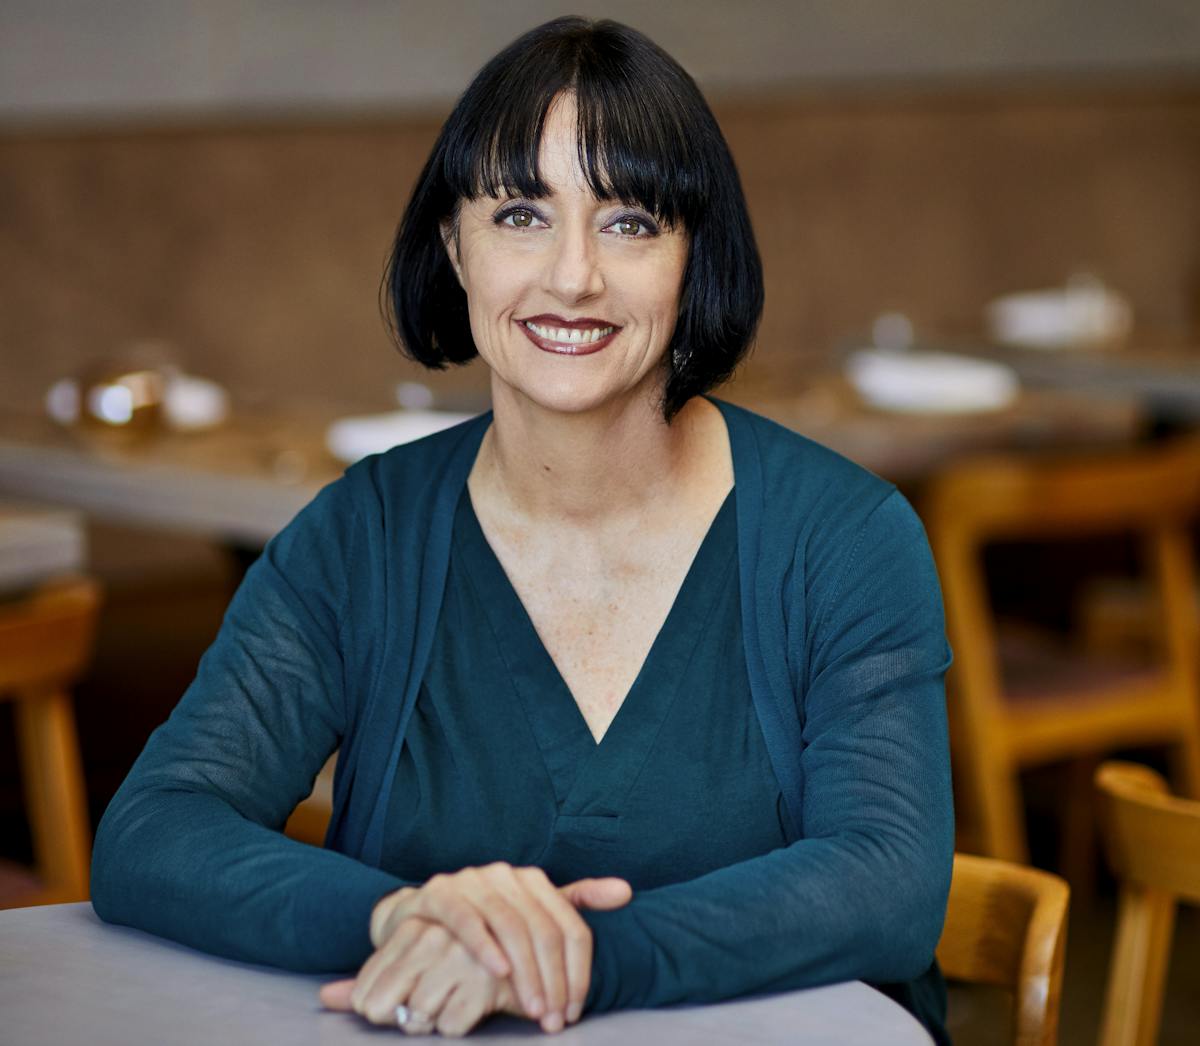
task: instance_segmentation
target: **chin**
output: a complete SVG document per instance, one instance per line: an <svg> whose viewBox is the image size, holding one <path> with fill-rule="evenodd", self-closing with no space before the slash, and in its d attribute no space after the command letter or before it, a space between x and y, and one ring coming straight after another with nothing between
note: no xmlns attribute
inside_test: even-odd
<svg viewBox="0 0 1200 1046"><path fill-rule="evenodd" d="M667 371L660 365L640 374L631 367L620 365L616 359L603 359L603 352L595 357L583 360L527 358L507 361L507 366L497 360L492 370L493 400L529 404L547 411L567 415L580 415L610 407L649 404L654 412L661 413Z"/></svg>
<svg viewBox="0 0 1200 1046"><path fill-rule="evenodd" d="M567 415L583 415L610 404L613 400L623 398L605 394L593 389L566 388L558 389L549 389L542 387L531 393L525 392L523 397L545 411Z"/></svg>
<svg viewBox="0 0 1200 1046"><path fill-rule="evenodd" d="M642 401L660 402L662 394L661 389L648 387L644 384L618 389L572 380L557 382L543 382L532 388L510 387L516 398L525 400L546 411L566 415L581 415L619 404L629 405Z"/></svg>

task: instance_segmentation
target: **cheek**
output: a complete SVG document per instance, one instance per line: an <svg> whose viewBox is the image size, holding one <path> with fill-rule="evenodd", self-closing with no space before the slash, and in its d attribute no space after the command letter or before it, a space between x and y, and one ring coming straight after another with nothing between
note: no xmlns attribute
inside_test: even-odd
<svg viewBox="0 0 1200 1046"><path fill-rule="evenodd" d="M507 262L497 254L491 254L486 264L472 264L464 266L464 284L473 325L478 324L485 326L508 321L521 299L522 289L527 281L522 279L520 267Z"/></svg>
<svg viewBox="0 0 1200 1046"><path fill-rule="evenodd" d="M662 304L665 309L673 313L677 310L682 291L684 274L689 254L688 242L685 238L672 236L668 242L663 243L662 250L652 270L645 273L644 284L647 297L653 295L654 299Z"/></svg>
<svg viewBox="0 0 1200 1046"><path fill-rule="evenodd" d="M683 265L672 259L669 264L661 264L648 269L632 286L643 314L652 317L656 326L668 326L672 328L677 318L682 293Z"/></svg>

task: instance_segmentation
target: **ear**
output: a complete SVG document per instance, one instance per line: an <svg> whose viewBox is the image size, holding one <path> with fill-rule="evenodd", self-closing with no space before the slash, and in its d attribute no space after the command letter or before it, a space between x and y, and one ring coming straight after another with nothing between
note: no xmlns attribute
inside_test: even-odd
<svg viewBox="0 0 1200 1046"><path fill-rule="evenodd" d="M460 284L464 289L459 246L458 227L457 216L443 220L440 224L440 232L444 248Z"/></svg>

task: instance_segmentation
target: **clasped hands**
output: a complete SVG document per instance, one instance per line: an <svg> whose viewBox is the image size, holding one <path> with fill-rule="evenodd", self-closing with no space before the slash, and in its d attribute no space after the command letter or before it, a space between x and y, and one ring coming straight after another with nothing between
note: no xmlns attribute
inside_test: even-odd
<svg viewBox="0 0 1200 1046"><path fill-rule="evenodd" d="M406 1032L463 1036L490 1014L502 1012L538 1021L544 1031L555 1032L580 1018L591 981L592 934L579 909L607 910L622 907L633 895L628 883L618 878L583 879L559 888L537 867L516 867L500 862L435 876L419 887L405 887L382 898L371 913L370 937L376 950L354 979L334 982L321 987L320 999L328 1009L356 1011L374 1024L395 1025L397 1006L407 1006Z"/></svg>

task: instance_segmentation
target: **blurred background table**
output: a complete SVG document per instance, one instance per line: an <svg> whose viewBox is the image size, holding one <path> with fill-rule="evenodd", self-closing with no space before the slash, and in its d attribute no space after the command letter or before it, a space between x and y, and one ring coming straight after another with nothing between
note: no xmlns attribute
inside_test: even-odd
<svg viewBox="0 0 1200 1046"><path fill-rule="evenodd" d="M1131 345L1053 350L994 346L978 350L980 354L1011 366L1026 386L1039 389L1084 391L1092 396L1136 397L1149 416L1179 425L1200 425L1200 347L1179 342L1140 338Z"/></svg>
<svg viewBox="0 0 1200 1046"><path fill-rule="evenodd" d="M320 486L339 475L342 467L325 451L321 437L330 418L314 411L303 415L249 416L210 432L189 434L166 433L135 444L84 438L36 415L10 412L0 420L0 494L80 509L91 517L108 522L190 531L233 544L262 545L311 499Z"/></svg>
<svg viewBox="0 0 1200 1046"><path fill-rule="evenodd" d="M1003 451L1037 452L1113 448L1130 444L1142 434L1145 418L1140 400L1132 394L1097 396L1065 389L1022 389L1011 406L999 410L968 413L902 413L865 407L847 380L832 374L810 381L799 393L786 397L762 395L752 388L736 387L731 399L790 427L844 455L902 487L917 487L945 466L974 454Z"/></svg>
<svg viewBox="0 0 1200 1046"><path fill-rule="evenodd" d="M132 445L82 438L37 415L10 411L0 418L0 494L80 509L103 521L182 530L205 535L233 545L256 547L264 543L344 467L324 447L324 431L335 416L328 408L311 406L235 415L232 423L207 433L170 434ZM832 375L808 380L796 395L770 397L752 386L734 386L730 398L835 449L889 479L902 484L917 483L956 458L978 451L1117 446L1135 439L1141 427L1139 402L1129 396L1093 397L1061 390L1024 391L1012 407L989 413L948 415L883 413L865 408L842 378Z"/></svg>
<svg viewBox="0 0 1200 1046"><path fill-rule="evenodd" d="M317 1000L317 985L330 978L295 974L218 959L137 931L103 924L86 903L0 912L0 1040L29 1046L52 1046L84 1040L93 1046L163 1043L235 1046L272 1041L291 1043L379 1043L382 1032L351 1015L323 1011ZM802 1041L811 1044L919 1046L931 1040L909 1012L859 981L706 1007L622 1012L591 1017L553 1038L566 1046L595 1046L647 1042L670 1044ZM474 1037L500 1043L546 1041L533 1025L504 1018L488 1025Z"/></svg>

